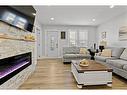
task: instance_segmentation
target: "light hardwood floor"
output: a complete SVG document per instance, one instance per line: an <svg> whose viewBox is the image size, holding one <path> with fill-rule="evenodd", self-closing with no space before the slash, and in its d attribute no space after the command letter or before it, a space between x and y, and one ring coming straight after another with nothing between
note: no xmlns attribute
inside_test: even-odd
<svg viewBox="0 0 127 95"><path fill-rule="evenodd" d="M70 64L63 64L61 59L44 59L42 60L38 60L38 65L37 63L36 71L31 75L27 81L25 81L23 85L21 85L19 89L78 89L76 85L76 82L71 72L70 71ZM107 85L101 86L89 86L82 88L85 89L127 89L127 80L124 79L114 74L113 75L113 83L112 88L105 86Z"/></svg>

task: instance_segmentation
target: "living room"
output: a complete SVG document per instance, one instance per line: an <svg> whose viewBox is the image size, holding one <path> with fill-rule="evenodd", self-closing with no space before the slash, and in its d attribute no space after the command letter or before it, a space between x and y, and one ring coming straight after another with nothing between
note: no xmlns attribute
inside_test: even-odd
<svg viewBox="0 0 127 95"><path fill-rule="evenodd" d="M77 83L78 79L75 80L75 79L71 73L70 64L74 60L78 60L89 59L95 60L100 63L104 63L103 65L108 65L106 64L106 59L110 59L110 57L114 58L113 54L114 54L118 61L118 63L123 63L122 66L126 64L126 58L123 58L122 62L118 60L122 54L122 53L126 47L125 45L126 41L123 35L123 38L119 36L120 34L120 28L126 26L126 6L35 6L35 9L38 10L38 18L40 21L41 25L40 29L40 33L38 33L38 50L37 54L39 61L38 59L38 64L37 68L41 68L45 69L41 71L38 69L36 72L35 76L24 83L21 87L21 89L31 89L34 85L35 87L33 88L40 89L75 89L79 88L88 89L126 89L126 80L125 82L126 76L126 67L125 65L125 69L121 71L114 69L114 65L109 67L114 70L108 70L113 72L109 73L109 76L103 74L105 76L107 76L105 81L105 79L101 78L103 82L100 84L107 84L107 85L93 86L95 83L91 86L85 87L88 85L81 86L77 85ZM99 56L99 58L97 53L102 49L109 47L114 47L107 50L109 51L108 55ZM40 76L41 80L36 83L32 82L36 79L38 73L42 73L43 71L45 77L47 74L47 78L43 80ZM85 48L90 50L91 52L92 50L92 55L88 50L88 56L79 54L81 48ZM39 86L35 86L35 84L39 84L38 83L40 84ZM59 85L59 83L64 84L63 86ZM49 72L46 72L46 71L48 67ZM96 78L99 75L95 75ZM45 84L45 86L41 85L41 84ZM53 75L49 76L51 73ZM48 84L45 83L46 80ZM45 17L43 18L39 18L40 17ZM90 77L93 78L95 82L96 82L94 78ZM99 48L99 46L103 46ZM113 63L112 61L111 59L111 63ZM61 75L61 73L63 74L65 75ZM69 81L66 79L70 79ZM107 86L109 84L111 86ZM121 67L121 64L117 64L120 65ZM59 74L56 73L59 72ZM103 68L98 68L101 69ZM101 77L99 80L100 81Z"/></svg>
<svg viewBox="0 0 127 95"><path fill-rule="evenodd" d="M58 52L57 57L63 58L62 57L62 48L71 46L71 42L69 41L71 36L70 35L71 32L75 32L76 33L71 34L75 36L75 38L71 38L75 40L75 46L79 46L82 44L80 43L82 32L85 32L85 35L88 35L82 40L87 40L84 47L90 48L94 48L94 44L96 44L96 48L98 48L102 40L106 40L107 47L108 46L121 46L125 47L126 40L119 40L119 28L122 26L126 25L126 6L116 6L112 8L109 7L111 6L72 6L47 6L36 6L34 7L43 11L42 13L40 12L39 16L41 17L44 15L45 18L41 18L42 24L40 28L42 34L40 34L40 38L38 42L40 42L40 51L42 52L38 52L38 59L39 57L44 58L50 56L50 54L48 54L48 44L47 46L48 40L47 41L48 37L47 38L48 33L46 32L51 32L51 31L55 32L59 32L57 34L58 37L56 45L57 43L58 45ZM65 35L65 39L61 38L62 32L65 32L64 37ZM112 40L112 35L115 38L113 39ZM101 37L103 36L106 36L106 38ZM98 16L93 16L94 14ZM81 12L84 11L85 11L85 13ZM94 10L95 12L95 13L93 12ZM50 19L54 18L53 19L53 20ZM53 11L56 10L55 12ZM113 34L116 33L115 35ZM50 16L49 14L50 12ZM110 17L109 15L110 13ZM66 17L66 21L65 19Z"/></svg>
<svg viewBox="0 0 127 95"><path fill-rule="evenodd" d="M15 13L21 14L16 10L21 11L20 9L25 8L23 9L28 11L23 14L31 15L32 20L30 19L25 20L12 14L4 12L9 15L9 17L3 16L0 24L1 28L1 32L0 36L1 40L1 63L5 63L1 65L1 68L5 67L2 65L9 62L14 64L5 66L11 68L10 70L6 69L6 70L1 69L0 85L0 89L63 89L105 89L126 89L127 87L126 79L127 67L127 54L126 50L127 36L126 37L127 11L126 13L127 7L125 6L112 6L108 5L102 6L67 6L39 6L35 5L33 6L11 6L2 6L0 12L3 12L4 7L9 10L15 9ZM30 23L25 30L23 23L28 22L34 21L33 27ZM32 12L27 10L29 7ZM17 21L19 18L20 22Z"/></svg>

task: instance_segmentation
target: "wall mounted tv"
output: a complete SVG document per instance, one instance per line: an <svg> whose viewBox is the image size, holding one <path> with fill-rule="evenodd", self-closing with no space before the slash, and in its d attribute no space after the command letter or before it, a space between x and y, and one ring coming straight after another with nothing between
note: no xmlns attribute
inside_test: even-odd
<svg viewBox="0 0 127 95"><path fill-rule="evenodd" d="M34 6L0 6L0 20L14 26L18 28L32 32L34 24L35 17L36 11L33 7Z"/></svg>

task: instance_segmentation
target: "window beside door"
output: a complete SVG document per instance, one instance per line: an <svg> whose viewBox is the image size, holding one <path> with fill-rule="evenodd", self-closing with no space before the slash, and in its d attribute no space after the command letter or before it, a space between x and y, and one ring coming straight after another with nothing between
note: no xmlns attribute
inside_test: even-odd
<svg viewBox="0 0 127 95"><path fill-rule="evenodd" d="M79 31L71 31L73 30L69 31L69 46L72 47L76 46L81 47L87 47L88 45L88 31L87 30Z"/></svg>
<svg viewBox="0 0 127 95"><path fill-rule="evenodd" d="M86 47L88 42L88 32L86 31L79 31L79 37L78 42L78 46L82 47Z"/></svg>
<svg viewBox="0 0 127 95"><path fill-rule="evenodd" d="M76 46L76 32L74 31L70 32L69 33L69 45L73 47L74 46Z"/></svg>

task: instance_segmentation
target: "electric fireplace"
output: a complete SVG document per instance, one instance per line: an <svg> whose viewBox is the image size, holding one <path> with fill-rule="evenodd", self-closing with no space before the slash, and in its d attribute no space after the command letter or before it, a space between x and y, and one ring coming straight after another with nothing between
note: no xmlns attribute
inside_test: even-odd
<svg viewBox="0 0 127 95"><path fill-rule="evenodd" d="M17 74L21 71L26 68L30 65L32 64L31 56L31 52L29 52L27 53L18 55L3 59L0 60L0 86L2 84Z"/></svg>

